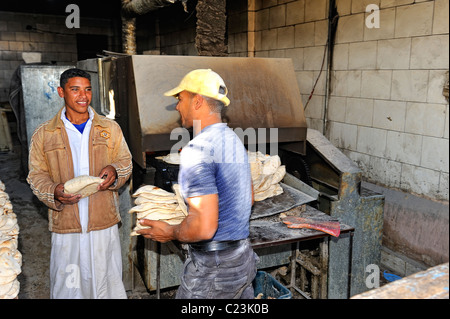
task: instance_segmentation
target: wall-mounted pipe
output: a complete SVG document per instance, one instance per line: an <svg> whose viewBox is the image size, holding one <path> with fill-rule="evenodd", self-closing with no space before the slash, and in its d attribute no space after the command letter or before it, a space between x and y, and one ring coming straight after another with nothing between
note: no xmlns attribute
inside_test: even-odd
<svg viewBox="0 0 450 319"><path fill-rule="evenodd" d="M325 99L323 117L323 123L322 132L324 136L327 136L328 114L328 110L329 102L331 87L331 73L333 61L334 51L334 45L337 28L339 16L336 4L336 0L329 0L328 30L327 53L326 83L325 86Z"/></svg>

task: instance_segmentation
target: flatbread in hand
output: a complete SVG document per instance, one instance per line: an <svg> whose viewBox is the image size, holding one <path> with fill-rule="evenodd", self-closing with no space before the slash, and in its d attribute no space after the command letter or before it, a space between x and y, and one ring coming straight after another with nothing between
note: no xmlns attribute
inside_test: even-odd
<svg viewBox="0 0 450 319"><path fill-rule="evenodd" d="M87 197L97 192L97 186L105 180L99 177L90 176L86 175L82 175L68 181L64 185L64 192L70 194L77 194L82 195L82 198Z"/></svg>

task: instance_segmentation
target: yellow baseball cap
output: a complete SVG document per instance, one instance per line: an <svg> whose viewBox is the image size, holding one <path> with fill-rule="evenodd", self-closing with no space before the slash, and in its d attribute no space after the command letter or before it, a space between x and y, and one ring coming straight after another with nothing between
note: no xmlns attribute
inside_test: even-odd
<svg viewBox="0 0 450 319"><path fill-rule="evenodd" d="M179 85L175 88L163 94L166 96L176 96L183 91L187 91L198 94L218 100L222 102L226 106L230 105L230 100L226 97L228 90L222 78L215 72L210 69L198 69L190 72L182 79Z"/></svg>

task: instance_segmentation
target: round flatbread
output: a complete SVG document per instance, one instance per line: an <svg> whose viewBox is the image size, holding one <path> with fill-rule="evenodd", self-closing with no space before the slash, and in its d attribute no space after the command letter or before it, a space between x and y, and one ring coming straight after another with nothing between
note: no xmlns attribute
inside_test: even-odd
<svg viewBox="0 0 450 319"><path fill-rule="evenodd" d="M99 177L90 176L86 175L82 175L68 181L64 185L64 192L69 194L73 194L82 195L82 198L87 197L95 193L99 190L97 188L99 184L105 181Z"/></svg>
<svg viewBox="0 0 450 319"><path fill-rule="evenodd" d="M268 189L262 192L256 193L254 195L254 200L257 201L261 201L270 197L273 197L279 195L283 193L283 188L278 184L274 184L276 185L271 185Z"/></svg>
<svg viewBox="0 0 450 319"><path fill-rule="evenodd" d="M280 165L282 166L279 166L274 174L273 174L271 182L273 184L277 184L281 182L285 176L286 174L286 168L284 165Z"/></svg>
<svg viewBox="0 0 450 319"><path fill-rule="evenodd" d="M4 285L0 285L0 299L13 299L18 295L20 287L20 282L16 279L18 278L14 278L12 281Z"/></svg>
<svg viewBox="0 0 450 319"><path fill-rule="evenodd" d="M283 165L279 167L278 167L274 174L268 175L261 175L264 177L259 185L254 185L254 187L255 193L260 192L266 191L272 185L279 184L284 177L286 173L286 169L284 165Z"/></svg>
<svg viewBox="0 0 450 319"><path fill-rule="evenodd" d="M179 184L174 184L172 187L175 193L176 197L179 207L182 211L185 216L189 215L188 214L188 210L185 202L180 190Z"/></svg>
<svg viewBox="0 0 450 319"><path fill-rule="evenodd" d="M157 203L145 203L140 205L132 207L128 212L131 213L137 213L149 211L166 210L175 210L175 209L178 205L175 203L168 205L161 205Z"/></svg>
<svg viewBox="0 0 450 319"><path fill-rule="evenodd" d="M159 220L167 223L170 225L179 225L185 218L185 216L181 216L183 217L178 217L165 220L163 219Z"/></svg>
<svg viewBox="0 0 450 319"><path fill-rule="evenodd" d="M0 233L0 249L5 248L5 247L13 251L18 249L18 242L17 238L14 238L10 236L6 236L2 237Z"/></svg>
<svg viewBox="0 0 450 319"><path fill-rule="evenodd" d="M157 196L166 197L170 197L174 196L174 193L168 192L156 186L150 185L145 185L136 190L136 192L131 196L136 197L137 197L143 194Z"/></svg>
<svg viewBox="0 0 450 319"><path fill-rule="evenodd" d="M4 255L0 255L0 284L3 284L11 282L15 277L21 273L21 267L18 261L13 256L6 254Z"/></svg>
<svg viewBox="0 0 450 319"><path fill-rule="evenodd" d="M159 196L148 193L142 193L135 199L135 204L140 205L140 204L148 202L153 203L164 203L168 204L177 202L177 200L174 194L171 195L173 196Z"/></svg>
<svg viewBox="0 0 450 319"><path fill-rule="evenodd" d="M7 297L7 295L12 288L15 283L14 282L18 280L15 277L11 282L0 285L0 299L8 298Z"/></svg>
<svg viewBox="0 0 450 319"><path fill-rule="evenodd" d="M0 216L0 231L6 234L6 233L14 228L17 224L17 218L15 214L13 213L9 213Z"/></svg>
<svg viewBox="0 0 450 319"><path fill-rule="evenodd" d="M158 220L164 219L165 220L173 218L181 217L185 217L182 211L173 209L172 210L166 209L161 209L159 210L150 211L139 213L137 215L137 219L139 220L141 219Z"/></svg>
<svg viewBox="0 0 450 319"><path fill-rule="evenodd" d="M144 196L140 196L134 201L135 205L140 205L144 204L151 203L155 205L170 205L177 204L177 202L175 198L155 199L151 199L147 198Z"/></svg>
<svg viewBox="0 0 450 319"><path fill-rule="evenodd" d="M160 156L155 158L161 160L169 164L175 165L179 165L180 163L180 154L178 153L169 153L169 154L165 156Z"/></svg>
<svg viewBox="0 0 450 319"><path fill-rule="evenodd" d="M273 155L275 156L270 156L263 162L263 166L261 174L266 175L270 175L275 173L278 168L281 164L281 161L279 156L277 155Z"/></svg>
<svg viewBox="0 0 450 319"><path fill-rule="evenodd" d="M9 200L5 200L3 201L0 199L1 204L0 207L2 210L3 211L2 214L7 214L11 212L12 212L13 209L12 204Z"/></svg>
<svg viewBox="0 0 450 319"><path fill-rule="evenodd" d="M7 255L12 257L16 260L20 267L21 265L22 267L22 255L19 250L13 249L8 248L10 247L0 247L0 255Z"/></svg>
<svg viewBox="0 0 450 319"><path fill-rule="evenodd" d="M0 196L0 207L2 207L8 202L8 198L5 196Z"/></svg>

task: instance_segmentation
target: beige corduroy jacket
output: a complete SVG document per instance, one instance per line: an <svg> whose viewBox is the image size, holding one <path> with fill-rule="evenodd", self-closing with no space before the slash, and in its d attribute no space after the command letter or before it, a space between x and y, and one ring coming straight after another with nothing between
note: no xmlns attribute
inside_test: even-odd
<svg viewBox="0 0 450 319"><path fill-rule="evenodd" d="M74 171L71 151L67 134L61 116L62 108L55 117L39 126L35 131L30 141L29 160L29 172L27 180L33 192L48 208L49 230L58 233L68 233L81 232L81 227L78 210L78 205L65 205L54 199L54 192L57 185L74 178ZM132 158L120 127L116 122L98 114L92 109L94 116L89 138L91 142L89 146L89 168L91 176L98 176L101 170L108 165L115 167L118 176L116 181L108 190L98 192L89 197L89 216L88 231L105 229L114 225L120 221L118 189L124 185L132 173Z"/></svg>

